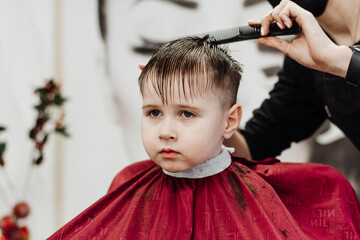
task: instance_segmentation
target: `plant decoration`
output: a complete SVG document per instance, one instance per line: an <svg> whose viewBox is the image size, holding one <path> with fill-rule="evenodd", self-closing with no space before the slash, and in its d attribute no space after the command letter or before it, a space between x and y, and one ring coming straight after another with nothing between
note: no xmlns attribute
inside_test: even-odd
<svg viewBox="0 0 360 240"><path fill-rule="evenodd" d="M37 112L37 116L34 127L29 131L29 136L34 145L33 155L31 156L32 166L28 171L32 171L32 168L41 165L44 159L44 147L52 133L58 133L66 137L70 136L69 135L64 124L64 113L62 108L61 108L66 100L61 94L61 89L59 84L52 80L48 80L44 86L35 90L35 94L39 97L39 103L34 106ZM29 204L25 201L17 201L13 206L11 212L0 219L0 227L2 235L0 233L0 240L29 240L29 232L27 226L20 226L20 222L29 215L30 211ZM6 143L0 140L0 169L6 173L4 154L6 147ZM8 174L3 174L6 178L10 188L14 188L13 182ZM6 130L4 126L0 126L0 134ZM31 179L26 179L26 185L30 182ZM0 191L4 191L0 186ZM31 174L27 174L30 178ZM28 186L23 190L27 190Z"/></svg>

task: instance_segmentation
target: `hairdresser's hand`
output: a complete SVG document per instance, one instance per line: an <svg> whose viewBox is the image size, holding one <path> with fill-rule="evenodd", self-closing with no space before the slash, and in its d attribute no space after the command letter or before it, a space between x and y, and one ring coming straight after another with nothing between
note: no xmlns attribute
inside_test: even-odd
<svg viewBox="0 0 360 240"><path fill-rule="evenodd" d="M336 45L330 40L321 28L313 15L296 4L288 0L284 0L261 20L262 30L262 35L265 36L269 33L269 26L271 22L276 22L280 28L290 28L292 25L292 19L296 21L302 29L302 33L298 35L298 37L291 42L289 42L279 38L273 37L260 38L257 42L279 50L299 63L310 68L340 76L345 77L352 53L348 47ZM249 22L249 25L255 24L255 22Z"/></svg>
<svg viewBox="0 0 360 240"><path fill-rule="evenodd" d="M230 139L225 139L224 141L224 145L227 147L233 147L235 150L236 151L231 154L237 157L240 157L245 158L249 160L252 160L252 157L246 140L244 136L238 131L236 131L232 136Z"/></svg>

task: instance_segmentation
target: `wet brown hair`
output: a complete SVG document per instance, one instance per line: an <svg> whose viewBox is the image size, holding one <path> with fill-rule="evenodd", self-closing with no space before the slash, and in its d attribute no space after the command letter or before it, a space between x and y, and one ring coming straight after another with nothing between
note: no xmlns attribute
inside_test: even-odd
<svg viewBox="0 0 360 240"><path fill-rule="evenodd" d="M161 46L155 53L142 71L139 80L140 91L143 94L144 87L150 86L146 84L151 84L164 103L174 96L174 86L178 86L179 91L177 94L181 95L181 88L185 97L197 97L209 90L219 90L221 103L224 107L228 108L236 103L238 89L242 74L242 69L239 63L230 56L228 50L217 45L215 40L206 36L202 38L196 37L188 37L172 41ZM185 87L190 88L190 96L186 96L185 91Z"/></svg>

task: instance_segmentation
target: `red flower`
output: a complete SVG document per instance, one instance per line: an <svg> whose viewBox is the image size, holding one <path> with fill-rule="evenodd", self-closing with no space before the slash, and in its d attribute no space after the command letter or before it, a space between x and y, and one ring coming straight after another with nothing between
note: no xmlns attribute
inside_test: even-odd
<svg viewBox="0 0 360 240"><path fill-rule="evenodd" d="M24 217L28 216L29 212L30 212L30 208L28 204L24 202L20 202L18 203L14 206L13 211L14 215L18 218L26 218Z"/></svg>
<svg viewBox="0 0 360 240"><path fill-rule="evenodd" d="M21 234L23 240L28 240L29 238L29 229L28 231L27 227L23 226L22 228L21 226L19 230Z"/></svg>
<svg viewBox="0 0 360 240"><path fill-rule="evenodd" d="M40 150L43 149L44 145L44 142L36 142L36 148Z"/></svg>
<svg viewBox="0 0 360 240"><path fill-rule="evenodd" d="M0 228L5 235L10 232L14 229L16 228L16 220L13 216L9 215L5 215L0 221Z"/></svg>
<svg viewBox="0 0 360 240"><path fill-rule="evenodd" d="M6 236L2 235L0 235L0 240L10 240L10 238Z"/></svg>

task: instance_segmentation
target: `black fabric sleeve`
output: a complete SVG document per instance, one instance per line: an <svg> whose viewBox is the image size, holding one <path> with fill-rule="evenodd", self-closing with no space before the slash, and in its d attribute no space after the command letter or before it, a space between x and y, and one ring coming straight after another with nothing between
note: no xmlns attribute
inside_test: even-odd
<svg viewBox="0 0 360 240"><path fill-rule="evenodd" d="M351 59L350 62L345 79L345 81L349 84L353 86L358 87L360 86L360 48L356 47L354 47L353 50L353 54Z"/></svg>
<svg viewBox="0 0 360 240"><path fill-rule="evenodd" d="M282 151L290 146L292 142L297 142L311 136L320 126L324 121L326 116L320 106L316 93L314 87L313 71L300 65L286 56L284 63L283 69L279 74L279 80L270 93L270 98L265 100L259 108L253 112L253 116L246 124L245 129L240 130L247 141L253 160L262 160L269 157L277 157Z"/></svg>

